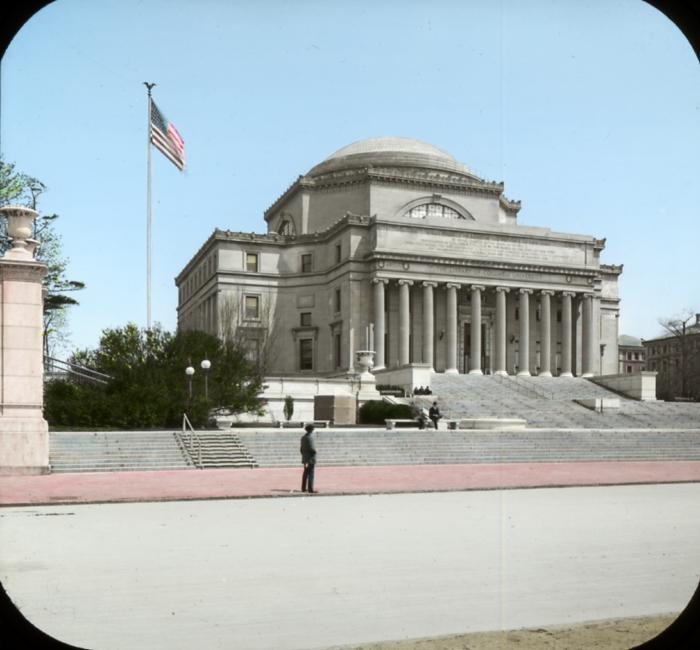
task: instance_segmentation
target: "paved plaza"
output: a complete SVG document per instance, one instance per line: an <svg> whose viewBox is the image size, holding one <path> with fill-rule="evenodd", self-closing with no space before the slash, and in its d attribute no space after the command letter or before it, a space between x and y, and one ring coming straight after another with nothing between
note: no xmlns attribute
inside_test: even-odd
<svg viewBox="0 0 700 650"><path fill-rule="evenodd" d="M73 645L92 648L181 648L312 649L377 640L421 637L482 630L505 629L681 611L697 587L700 556L699 483L553 489L466 491L443 493L212 500L204 501L57 506L7 507L0 510L0 579L25 615L44 631Z"/></svg>

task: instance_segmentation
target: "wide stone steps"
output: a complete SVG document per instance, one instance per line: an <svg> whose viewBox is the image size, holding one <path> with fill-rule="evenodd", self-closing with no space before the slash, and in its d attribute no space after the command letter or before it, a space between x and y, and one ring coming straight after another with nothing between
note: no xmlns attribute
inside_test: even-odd
<svg viewBox="0 0 700 650"><path fill-rule="evenodd" d="M328 466L351 465L429 464L546 461L700 460L700 432L673 432L666 434L645 432L607 434L595 431L557 432L527 431L523 432L425 431L398 430L390 432L336 431L330 429L318 433L317 443L319 464ZM299 433L282 434L262 431L238 434L261 467L284 467L300 465L299 446Z"/></svg>
<svg viewBox="0 0 700 650"><path fill-rule="evenodd" d="M634 428L700 428L700 404L639 402L624 398L583 378L511 377L437 374L433 377L432 388L434 395L416 398L424 407L437 398L444 416L452 419L482 417L517 417L525 419L530 427L588 428L605 429ZM590 398L617 398L621 408L597 413L573 401Z"/></svg>
<svg viewBox="0 0 700 650"><path fill-rule="evenodd" d="M186 455L178 444L172 432L51 432L50 437L50 462L53 472L129 471L141 471L187 469L192 466Z"/></svg>

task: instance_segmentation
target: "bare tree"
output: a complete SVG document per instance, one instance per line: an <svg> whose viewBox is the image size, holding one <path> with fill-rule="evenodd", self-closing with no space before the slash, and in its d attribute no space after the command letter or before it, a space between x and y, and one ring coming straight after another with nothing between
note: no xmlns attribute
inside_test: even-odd
<svg viewBox="0 0 700 650"><path fill-rule="evenodd" d="M659 323L672 338L670 345L671 355L669 362L668 385L666 389L684 398L693 398L700 399L700 325L692 323L697 318L692 310L686 309L680 315L665 319L660 319Z"/></svg>
<svg viewBox="0 0 700 650"><path fill-rule="evenodd" d="M224 342L230 342L247 351L250 361L254 362L260 374L264 375L269 368L273 349L278 338L280 329L275 318L275 301L269 293L263 293L258 297L257 310L257 315L246 315L245 296L239 288L221 293L218 307L219 335Z"/></svg>

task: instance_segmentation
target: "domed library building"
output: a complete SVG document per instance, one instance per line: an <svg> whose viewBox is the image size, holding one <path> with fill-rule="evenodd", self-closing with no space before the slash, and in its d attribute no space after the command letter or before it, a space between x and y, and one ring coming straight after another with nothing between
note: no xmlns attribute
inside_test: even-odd
<svg viewBox="0 0 700 650"><path fill-rule="evenodd" d="M618 279L623 267L600 263L606 240L587 235L555 232L547 228L518 225L519 201L507 199L503 184L482 179L441 149L412 139L385 137L360 141L342 148L299 177L265 212L266 233L255 234L215 229L177 277L179 329L200 329L222 337L234 336L244 343L252 361L264 362L267 375L339 377L355 371L357 351L374 351L374 372L379 383L390 383L392 372L413 367L425 372L549 376L587 376L618 373Z"/></svg>

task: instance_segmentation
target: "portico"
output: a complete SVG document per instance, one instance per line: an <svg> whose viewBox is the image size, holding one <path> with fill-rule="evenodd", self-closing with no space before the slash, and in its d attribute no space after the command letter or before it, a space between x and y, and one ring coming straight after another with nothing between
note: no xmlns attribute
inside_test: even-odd
<svg viewBox="0 0 700 650"><path fill-rule="evenodd" d="M374 294L374 333L376 348L376 370L416 363L428 364L438 372L480 374L559 376L572 376L572 360L578 356L574 344L577 338L571 330L578 324L572 319L572 304L584 306L579 324L582 355L578 366L580 375L587 376L593 373L591 365L592 353L599 345L593 320L600 299L591 291L574 292L559 289L421 280L408 280L404 278L376 277L371 280ZM391 311L391 294L398 294L398 311ZM398 338L398 352L391 344Z"/></svg>

